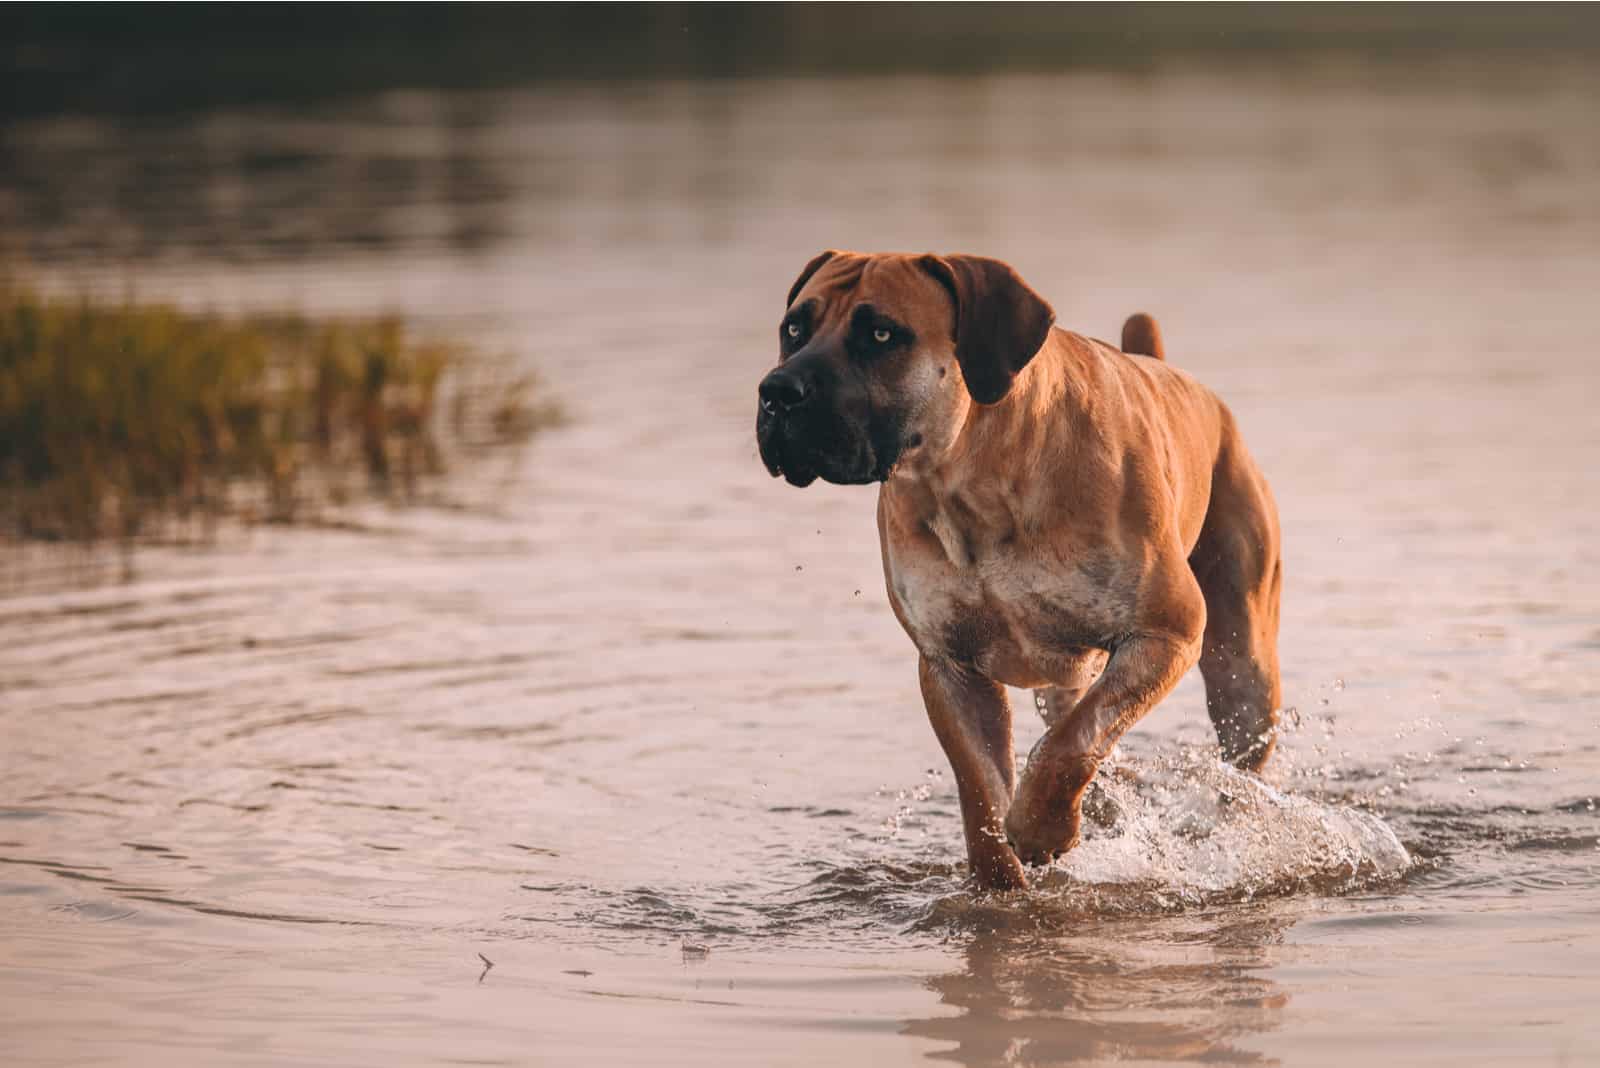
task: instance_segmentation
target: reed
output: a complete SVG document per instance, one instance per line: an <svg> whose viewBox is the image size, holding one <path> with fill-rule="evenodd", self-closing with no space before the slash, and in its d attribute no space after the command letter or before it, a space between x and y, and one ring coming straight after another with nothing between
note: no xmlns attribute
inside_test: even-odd
<svg viewBox="0 0 1600 1068"><path fill-rule="evenodd" d="M481 446L521 442L560 416L552 404L537 400L537 382L457 342L424 337L400 318L342 319L290 314L226 316L193 313L162 303L46 295L22 282L0 280L0 534L20 538L66 540L133 539L175 519L235 517L250 521L289 522L360 492L414 500L423 486L448 470L440 437L450 430L454 456ZM453 377L458 380L449 429L442 426L442 388Z"/></svg>

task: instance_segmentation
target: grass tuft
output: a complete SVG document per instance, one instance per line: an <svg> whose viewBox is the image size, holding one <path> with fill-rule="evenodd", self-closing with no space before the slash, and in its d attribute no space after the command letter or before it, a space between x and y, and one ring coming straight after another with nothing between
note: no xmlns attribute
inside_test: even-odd
<svg viewBox="0 0 1600 1068"><path fill-rule="evenodd" d="M467 449L523 441L559 417L552 404L536 402L537 384L530 376L517 377L458 343L421 338L399 318L343 319L284 314L231 317L191 313L166 304L47 296L21 283L0 279L0 532L21 538L63 540L134 539L167 520L228 517L286 523L323 504L337 504L358 491L409 498L446 468L440 442L441 385L452 375L477 387L458 389L451 404L454 445Z"/></svg>

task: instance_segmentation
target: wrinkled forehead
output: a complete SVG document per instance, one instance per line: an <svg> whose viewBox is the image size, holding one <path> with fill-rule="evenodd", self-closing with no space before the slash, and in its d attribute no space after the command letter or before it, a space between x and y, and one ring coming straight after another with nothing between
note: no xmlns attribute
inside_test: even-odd
<svg viewBox="0 0 1600 1068"><path fill-rule="evenodd" d="M842 254L825 263L807 283L796 297L795 306L810 302L820 322L849 317L857 307L867 303L878 313L911 325L927 328L948 327L953 319L953 309L947 292L937 281L917 264L915 256L892 254L869 255Z"/></svg>

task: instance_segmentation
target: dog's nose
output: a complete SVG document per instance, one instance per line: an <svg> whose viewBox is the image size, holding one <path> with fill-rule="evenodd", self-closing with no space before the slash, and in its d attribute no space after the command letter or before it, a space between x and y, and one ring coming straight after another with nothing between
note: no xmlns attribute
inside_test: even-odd
<svg viewBox="0 0 1600 1068"><path fill-rule="evenodd" d="M804 378L787 368L779 368L768 374L758 387L761 406L768 414L778 414L799 407L809 399L811 390Z"/></svg>

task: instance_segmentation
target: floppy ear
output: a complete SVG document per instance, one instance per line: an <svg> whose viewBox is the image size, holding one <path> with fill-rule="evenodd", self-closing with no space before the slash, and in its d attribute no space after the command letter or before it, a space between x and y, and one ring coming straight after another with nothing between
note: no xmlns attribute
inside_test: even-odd
<svg viewBox="0 0 1600 1068"><path fill-rule="evenodd" d="M788 294L785 307L791 306L798 295L805 285L818 269L836 255L836 250L826 250L815 257L807 263L791 287Z"/></svg>
<svg viewBox="0 0 1600 1068"><path fill-rule="evenodd" d="M994 404L1004 398L1014 378L1042 347L1054 318L1054 310L1007 264L990 258L961 255L942 257L930 254L920 257L918 264L949 290L955 307L955 352L971 397L980 404Z"/></svg>

